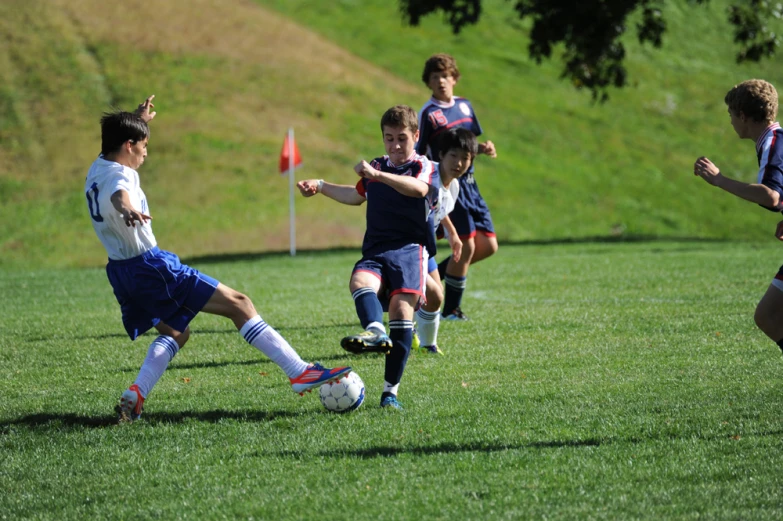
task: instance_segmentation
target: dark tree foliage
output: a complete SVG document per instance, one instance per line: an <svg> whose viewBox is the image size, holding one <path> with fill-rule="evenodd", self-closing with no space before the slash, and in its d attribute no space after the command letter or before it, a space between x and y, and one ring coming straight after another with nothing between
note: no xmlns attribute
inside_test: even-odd
<svg viewBox="0 0 783 521"><path fill-rule="evenodd" d="M665 0L510 0L521 19L530 18L532 23L528 53L538 63L551 57L554 45L563 44L563 66L562 77L570 80L575 86L589 89L597 100L606 101L608 87L624 87L627 81L627 73L623 64L626 52L621 39L628 29L628 17L635 12L641 12L640 22L634 25L639 43L660 47L667 27L663 11ZM734 27L734 41L739 47L737 62L758 61L762 58L773 56L781 40L773 30L773 26L780 27L783 8L779 0L736 0L728 12L728 19ZM443 12L454 33L459 33L465 26L479 22L482 9L482 0L400 0L403 18L412 25L418 25L422 17L435 12ZM704 4L709 0L688 0L696 4Z"/></svg>

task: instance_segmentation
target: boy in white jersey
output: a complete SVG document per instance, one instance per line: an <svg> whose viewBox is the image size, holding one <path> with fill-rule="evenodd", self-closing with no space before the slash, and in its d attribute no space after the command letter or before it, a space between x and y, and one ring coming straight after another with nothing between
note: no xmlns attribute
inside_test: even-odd
<svg viewBox="0 0 783 521"><path fill-rule="evenodd" d="M101 120L102 152L89 169L85 185L87 204L95 231L108 253L107 275L121 308L124 327L132 340L154 327L160 335L152 342L135 381L121 396L117 411L121 422L132 421L140 417L145 400L173 358L190 336L189 322L201 311L226 317L232 320L245 340L277 363L289 378L294 391L301 394L350 372L350 366L330 369L303 361L291 346L259 316L248 297L181 263L176 255L158 248L151 226L152 219L137 171L146 158L149 135L148 122L155 117L151 96L133 113L119 111L104 114Z"/></svg>
<svg viewBox="0 0 783 521"><path fill-rule="evenodd" d="M756 153L759 167L756 183L747 183L729 178L723 175L715 164L706 157L701 157L694 163L694 173L709 183L745 200L755 203L770 211L779 212L783 209L783 130L776 120L778 108L778 95L773 85L763 80L754 79L745 81L735 86L726 94L725 99L732 125L739 138L753 140L756 144ZM783 350L783 266L781 266L756 308L754 318L756 325ZM777 226L775 234L778 239L783 240L783 220Z"/></svg>
<svg viewBox="0 0 783 521"><path fill-rule="evenodd" d="M460 189L459 179L467 172L478 152L478 143L475 135L466 128L458 127L450 129L443 133L439 140L440 162L437 167L440 180L438 197L431 214L434 228L442 225L452 250L452 257L457 263L461 256L462 242L454 226L448 216L454 208ZM433 255L429 257L426 301L419 309L416 314L417 333L420 341L420 350L433 354L444 354L436 343L440 320L440 308L443 302L443 290L437 264Z"/></svg>

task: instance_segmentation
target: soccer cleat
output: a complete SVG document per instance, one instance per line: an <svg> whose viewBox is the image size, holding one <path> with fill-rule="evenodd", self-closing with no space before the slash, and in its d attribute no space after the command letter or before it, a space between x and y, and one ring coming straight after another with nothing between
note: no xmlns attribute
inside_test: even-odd
<svg viewBox="0 0 783 521"><path fill-rule="evenodd" d="M340 367L332 369L325 368L320 363L316 363L309 366L302 374L295 378L291 378L290 381L294 392L302 395L306 392L310 392L314 389L326 383L334 381L339 381L339 378L347 374L351 371L351 367Z"/></svg>
<svg viewBox="0 0 783 521"><path fill-rule="evenodd" d="M417 330L414 328L411 347L414 351L415 350L419 349L421 346L420 338L419 338Z"/></svg>
<svg viewBox="0 0 783 521"><path fill-rule="evenodd" d="M386 397L382 398L380 406L382 408L387 408L400 410L403 408L401 404L394 395L387 395Z"/></svg>
<svg viewBox="0 0 783 521"><path fill-rule="evenodd" d="M144 398L141 394L137 385L133 384L126 390L125 390L121 396L119 404L116 408L116 410L119 415L119 422L121 423L132 422L140 418L143 408Z"/></svg>
<svg viewBox="0 0 783 521"><path fill-rule="evenodd" d="M344 337L341 341L341 347L347 351L355 354L359 354L371 352L376 352L388 354L393 346L392 342L387 334L374 330L368 330L356 335Z"/></svg>
<svg viewBox="0 0 783 521"><path fill-rule="evenodd" d="M449 315L443 314L442 317L444 320L457 321L467 321L470 319L461 311L460 307L456 307Z"/></svg>
<svg viewBox="0 0 783 521"><path fill-rule="evenodd" d="M430 354L444 355L444 352L436 345L433 345L429 346L422 346L418 349L421 351Z"/></svg>

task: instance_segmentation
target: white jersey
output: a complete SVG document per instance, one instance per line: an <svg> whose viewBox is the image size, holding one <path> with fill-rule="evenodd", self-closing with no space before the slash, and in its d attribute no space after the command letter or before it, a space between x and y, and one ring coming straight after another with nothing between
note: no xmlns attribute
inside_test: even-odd
<svg viewBox="0 0 783 521"><path fill-rule="evenodd" d="M128 192L132 206L143 213L149 215L146 197L141 188L138 173L133 169L99 157L94 162L89 169L85 184L85 192L91 220L96 233L106 250L110 260L124 260L138 256L156 246L157 242L152 231L151 222L143 223L135 222L135 226L127 226L121 214L117 212L111 202L111 196L120 189Z"/></svg>
<svg viewBox="0 0 783 521"><path fill-rule="evenodd" d="M454 208L459 192L459 180L453 179L448 188L444 187L440 183L439 188L438 198L432 213L434 221L434 226L437 228L445 216L446 217ZM438 166L438 176L439 174L439 164Z"/></svg>

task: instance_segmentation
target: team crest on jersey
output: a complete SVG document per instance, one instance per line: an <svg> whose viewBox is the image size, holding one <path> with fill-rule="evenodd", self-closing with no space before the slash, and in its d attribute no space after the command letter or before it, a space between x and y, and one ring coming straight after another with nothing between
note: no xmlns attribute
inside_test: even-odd
<svg viewBox="0 0 783 521"><path fill-rule="evenodd" d="M463 114L467 116L471 114L470 108L467 103L463 102L459 102L459 108Z"/></svg>

